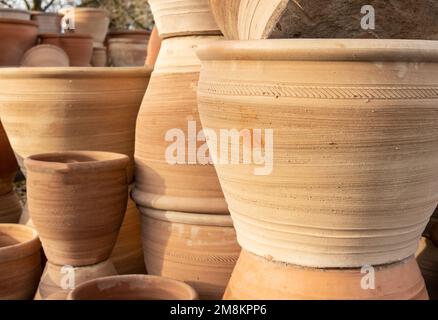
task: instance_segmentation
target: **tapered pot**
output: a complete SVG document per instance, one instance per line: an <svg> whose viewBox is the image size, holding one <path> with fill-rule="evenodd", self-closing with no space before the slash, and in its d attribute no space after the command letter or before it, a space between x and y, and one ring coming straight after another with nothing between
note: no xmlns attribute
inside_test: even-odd
<svg viewBox="0 0 438 320"><path fill-rule="evenodd" d="M37 22L38 24L38 33L41 34L53 33L58 34L61 32L61 25L62 15L54 12L45 12L33 11L31 15L32 20Z"/></svg>
<svg viewBox="0 0 438 320"><path fill-rule="evenodd" d="M103 46L97 46L93 48L93 53L91 61L91 65L95 67L106 67L107 65L107 49L106 47L102 45Z"/></svg>
<svg viewBox="0 0 438 320"><path fill-rule="evenodd" d="M0 18L0 35L1 39L0 44L0 67L11 66L19 66L24 53L29 49L36 44L38 32L37 22L15 19L8 19Z"/></svg>
<svg viewBox="0 0 438 320"><path fill-rule="evenodd" d="M54 69L42 68L22 69L0 69L0 117L9 136L23 172L26 170L22 164L23 159L33 154L73 150L90 150L123 153L133 158L136 117L149 80L150 70L145 68L58 68ZM128 169L129 178L132 182L134 166L132 161Z"/></svg>
<svg viewBox="0 0 438 320"><path fill-rule="evenodd" d="M8 138L1 122L0 123L0 195L7 194L11 192L13 188L13 184L18 168L17 162L16 160Z"/></svg>
<svg viewBox="0 0 438 320"><path fill-rule="evenodd" d="M160 51L162 39L160 38L157 27L155 26L154 26L148 43L147 52L147 57L145 63L145 65L154 68L156 62Z"/></svg>
<svg viewBox="0 0 438 320"><path fill-rule="evenodd" d="M33 47L26 52L20 64L23 67L66 67L70 66L70 62L69 57L65 51L59 47L54 45L44 44L42 45L38 45Z"/></svg>
<svg viewBox="0 0 438 320"><path fill-rule="evenodd" d="M90 35L86 34L70 33L72 34L44 34L40 36L42 44L48 44L57 46L64 50L67 54L69 58L70 62L70 66L83 67L90 66L93 50L93 40Z"/></svg>
<svg viewBox="0 0 438 320"><path fill-rule="evenodd" d="M198 296L195 290L185 283L171 279L148 275L128 275L124 276L106 277L86 282L74 289L69 296L69 300L197 300Z"/></svg>
<svg viewBox="0 0 438 320"><path fill-rule="evenodd" d="M438 299L438 248L428 239L423 237L420 241L420 244L417 253L417 260L423 276L425 280L427 289L430 297L433 301Z"/></svg>
<svg viewBox="0 0 438 320"><path fill-rule="evenodd" d="M237 242L234 228L230 216L224 215L203 215L188 213L163 211L144 208L140 208L141 213L143 246L146 266L148 274L158 275L183 281L194 287L199 294L201 299L221 299L240 252L240 248Z"/></svg>
<svg viewBox="0 0 438 320"><path fill-rule="evenodd" d="M10 192L0 196L0 223L18 223L21 217L22 209L20 201L17 195L14 191Z"/></svg>
<svg viewBox="0 0 438 320"><path fill-rule="evenodd" d="M0 300L23 300L32 299L38 285L38 281L41 274L41 244L35 230L28 227L15 224L0 224Z"/></svg>
<svg viewBox="0 0 438 320"><path fill-rule="evenodd" d="M110 62L112 66L117 67L127 67L144 66L147 53L147 42L143 41L139 41L134 39L129 39L117 38L115 39L110 39L108 42L108 50Z"/></svg>
<svg viewBox="0 0 438 320"><path fill-rule="evenodd" d="M92 265L107 260L110 256L116 241L123 219L127 204L128 186L126 170L129 160L126 155L113 153L85 151L55 153L34 155L24 160L27 171L27 194L29 213L40 236L46 256L51 263L62 266L66 265L83 266Z"/></svg>
<svg viewBox="0 0 438 320"><path fill-rule="evenodd" d="M151 78L151 82L144 97L137 120L135 157L136 167L136 184L133 194L133 198L139 206L151 207L156 209L216 214L227 214L228 210L213 165L209 164L208 151L205 141L197 140L198 134L202 129L199 119L197 104L196 91L199 76L200 62L196 56L195 51L199 45L214 42L221 38L213 37L178 37L164 40L157 63Z"/></svg>
<svg viewBox="0 0 438 320"><path fill-rule="evenodd" d="M263 258L243 250L232 276L224 296L224 300L368 300L428 300L428 295L422 275L414 257L392 264L383 266L367 267L356 269L319 269L307 268L270 261Z"/></svg>
<svg viewBox="0 0 438 320"><path fill-rule="evenodd" d="M30 20L31 16L31 13L28 11L16 9L8 8L0 8L0 19L9 19L26 20Z"/></svg>
<svg viewBox="0 0 438 320"><path fill-rule="evenodd" d="M254 143L240 140L237 144L250 153L256 161L227 161L228 149L215 166L236 227L239 243L248 251L277 261L312 267L356 267L385 264L405 259L415 253L421 235L438 201L438 178L435 173L438 162L438 144L434 138L438 127L437 80L438 74L438 42L399 40L263 40L212 44L197 51L203 62L198 94L199 110L204 130L208 130L213 138L220 137L220 131L235 129L237 133L249 135ZM210 150L218 151L218 144L210 143Z"/></svg>
<svg viewBox="0 0 438 320"><path fill-rule="evenodd" d="M73 8L75 9L60 10L64 15L63 19L69 19L74 21L74 26L75 32L85 34L91 35L94 43L98 43L102 44L105 40L110 22L110 17L108 11L104 9L96 8Z"/></svg>

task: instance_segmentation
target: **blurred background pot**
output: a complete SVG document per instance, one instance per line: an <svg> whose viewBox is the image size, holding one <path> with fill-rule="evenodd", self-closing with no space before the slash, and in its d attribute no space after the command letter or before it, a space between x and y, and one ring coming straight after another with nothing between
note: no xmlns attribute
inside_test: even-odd
<svg viewBox="0 0 438 320"><path fill-rule="evenodd" d="M0 194L0 223L18 223L21 217L22 209L20 201L17 195L14 191L12 191L6 194Z"/></svg>
<svg viewBox="0 0 438 320"><path fill-rule="evenodd" d="M32 20L37 22L38 24L38 33L41 34L45 34L49 33L58 34L61 32L61 25L62 15L57 13L51 12L47 12L33 11L31 15Z"/></svg>
<svg viewBox="0 0 438 320"><path fill-rule="evenodd" d="M30 20L31 18L31 13L28 11L16 9L8 8L0 8L0 19L11 19L26 20Z"/></svg>
<svg viewBox="0 0 438 320"><path fill-rule="evenodd" d="M83 67L90 66L93 50L93 42L91 36L85 34L69 33L67 34L44 34L40 36L42 44L48 44L57 46L64 50L67 54L69 58L70 62L70 66Z"/></svg>
<svg viewBox="0 0 438 320"><path fill-rule="evenodd" d="M111 65L115 67L127 67L144 66L147 53L147 42L141 40L121 38L115 38L108 40L108 52Z"/></svg>
<svg viewBox="0 0 438 320"><path fill-rule="evenodd" d="M21 67L68 67L70 63L69 58L65 51L59 47L54 45L44 44L42 45L34 46L25 53L21 62Z"/></svg>
<svg viewBox="0 0 438 320"><path fill-rule="evenodd" d="M110 22L110 18L109 14L105 9L95 8L79 8L77 7L73 9L61 10L60 12L64 14L63 19L72 19L74 15L74 22L75 32L83 34L91 35L94 43L98 43L102 44L105 40Z"/></svg>
<svg viewBox="0 0 438 320"><path fill-rule="evenodd" d="M103 46L94 46L93 48L93 52L91 60L91 65L95 67L106 67L107 65L107 49L106 47L102 45Z"/></svg>

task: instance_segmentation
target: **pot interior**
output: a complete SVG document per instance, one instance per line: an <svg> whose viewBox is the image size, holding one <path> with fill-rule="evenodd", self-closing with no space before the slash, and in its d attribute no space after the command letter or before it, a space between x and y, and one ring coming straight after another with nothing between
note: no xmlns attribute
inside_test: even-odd
<svg viewBox="0 0 438 320"><path fill-rule="evenodd" d="M26 227L16 226L11 226L4 224L6 225L0 225L0 249L8 247L17 245L31 240L35 237L34 233Z"/></svg>
<svg viewBox="0 0 438 320"><path fill-rule="evenodd" d="M78 163L82 163L97 162L102 161L120 159L126 156L119 154L115 153L101 152L63 152L61 153L43 154L31 156L30 159L37 161L49 163L59 163L63 164Z"/></svg>

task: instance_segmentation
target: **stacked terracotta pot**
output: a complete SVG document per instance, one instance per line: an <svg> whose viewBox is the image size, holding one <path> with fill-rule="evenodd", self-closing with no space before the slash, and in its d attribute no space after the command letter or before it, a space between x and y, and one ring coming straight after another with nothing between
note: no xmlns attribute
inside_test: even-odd
<svg viewBox="0 0 438 320"><path fill-rule="evenodd" d="M196 149L204 147L204 152L208 153L205 143L195 141L201 128L197 107L196 89L200 70L200 62L195 53L197 46L218 41L221 37L209 9L208 0L175 1L149 0L160 35L163 39L161 50L137 119L135 159L136 171L136 182L133 197L142 214L142 231L146 268L150 274L159 275L184 281L190 284L198 291L201 299L221 299L240 251L224 197L216 174L212 164L196 162ZM175 132L183 135L183 145L178 152L181 160L177 163L171 161L173 156L169 151L175 143ZM189 134L194 140L190 141Z"/></svg>

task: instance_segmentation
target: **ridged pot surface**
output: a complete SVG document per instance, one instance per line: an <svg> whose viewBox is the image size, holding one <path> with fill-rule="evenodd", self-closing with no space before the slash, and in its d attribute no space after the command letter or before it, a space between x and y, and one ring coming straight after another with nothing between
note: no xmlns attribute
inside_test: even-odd
<svg viewBox="0 0 438 320"><path fill-rule="evenodd" d="M98 43L103 43L108 32L108 28L110 23L110 18L109 14L105 9L91 8L75 8L72 10L62 10L59 12L65 13L63 19L74 19L75 32L83 34L90 34L93 38L93 42Z"/></svg>
<svg viewBox="0 0 438 320"><path fill-rule="evenodd" d="M19 199L15 191L11 191L9 194L0 195L0 224L5 223L18 223L20 219L22 211L22 207Z"/></svg>
<svg viewBox="0 0 438 320"><path fill-rule="evenodd" d="M51 33L55 33L59 34L61 31L61 25L62 15L56 13L42 12L32 12L31 18L32 20L37 22L38 24L38 33L41 34Z"/></svg>
<svg viewBox="0 0 438 320"><path fill-rule="evenodd" d="M199 110L204 130L211 129L218 138L221 130L234 130L252 137L250 144L243 142L243 147L255 157L261 152L256 162L219 162L215 166L236 227L239 242L246 250L273 260L311 267L356 267L385 264L402 260L414 254L423 231L438 201L438 178L435 173L438 162L438 86L438 43L433 41L385 40L300 40L225 41L207 46L197 52L203 63L198 92Z"/></svg>
<svg viewBox="0 0 438 320"><path fill-rule="evenodd" d="M45 34L41 36L41 43L46 44L58 46L66 52L69 58L70 66L75 67L86 67L90 66L93 50L93 41L92 37L87 34Z"/></svg>
<svg viewBox="0 0 438 320"><path fill-rule="evenodd" d="M93 54L91 60L91 65L95 67L106 67L108 58L107 57L107 51L106 47L102 46L103 47L94 47L93 50Z"/></svg>
<svg viewBox="0 0 438 320"><path fill-rule="evenodd" d="M46 256L50 262L57 265L86 266L99 263L109 258L115 244L123 219L127 205L128 185L126 170L129 160L126 155L101 152L76 152L69 152L35 155L26 159L25 164L27 171L27 197L30 216L40 236Z"/></svg>
<svg viewBox="0 0 438 320"><path fill-rule="evenodd" d="M141 214L143 247L146 267L149 274L158 275L184 281L195 288L201 299L221 299L240 252L240 248L237 243L235 233L230 216L215 216L176 212L168 212L140 207Z"/></svg>
<svg viewBox="0 0 438 320"><path fill-rule="evenodd" d="M195 53L196 49L199 45L218 41L219 37L211 37L184 37L167 39L163 41L162 48L137 118L135 158L136 172L136 185L133 194L133 198L139 206L149 207L164 210L218 214L228 214L227 206L213 165L199 163L196 151L207 143L196 141L197 135L202 128L200 123L197 105L196 90L199 76L200 62ZM168 151L175 146L175 139L182 140L183 144L176 153L185 161L175 164L173 160L174 153ZM193 128L194 145L185 142L189 139L189 125ZM176 131L180 136L172 136Z"/></svg>

